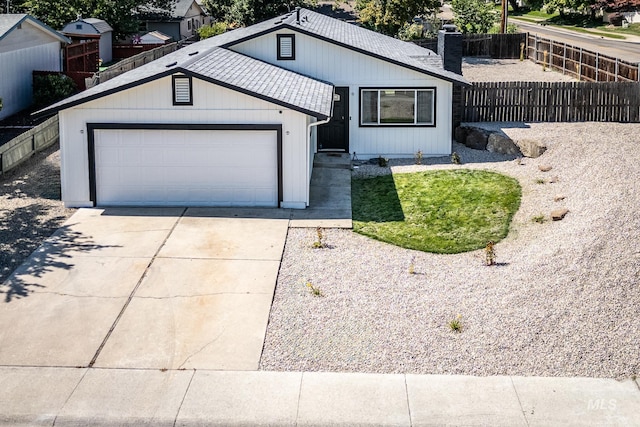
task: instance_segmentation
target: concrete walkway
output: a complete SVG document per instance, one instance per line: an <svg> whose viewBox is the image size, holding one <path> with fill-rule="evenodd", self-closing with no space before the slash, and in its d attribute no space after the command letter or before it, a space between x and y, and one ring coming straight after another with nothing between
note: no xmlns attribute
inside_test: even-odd
<svg viewBox="0 0 640 427"><path fill-rule="evenodd" d="M0 425L106 426L141 425L166 426L216 425L231 426L354 426L361 425L390 426L600 426L640 426L640 391L633 381L618 382L605 379L513 377L485 377L422 375L395 375L298 372L266 372L187 370L167 370L31 367L0 367Z"/></svg>

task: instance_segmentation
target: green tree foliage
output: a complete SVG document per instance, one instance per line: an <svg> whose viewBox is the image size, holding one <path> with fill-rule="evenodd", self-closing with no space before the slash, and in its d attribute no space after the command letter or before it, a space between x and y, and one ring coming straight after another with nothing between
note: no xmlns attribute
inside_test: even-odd
<svg viewBox="0 0 640 427"><path fill-rule="evenodd" d="M493 6L493 2L488 3L484 0L452 0L451 6L454 14L454 21L460 32L465 33L474 33L481 34L488 33L491 29L498 21L499 17Z"/></svg>
<svg viewBox="0 0 640 427"><path fill-rule="evenodd" d="M209 26L205 26L198 28L198 32L200 39L204 39L218 35L224 33L229 27L228 23L224 22L217 22Z"/></svg>
<svg viewBox="0 0 640 427"><path fill-rule="evenodd" d="M360 16L360 21L364 26L385 34L395 36L404 25L412 21L415 16L426 16L431 14L438 10L440 4L440 0L357 0L356 7Z"/></svg>
<svg viewBox="0 0 640 427"><path fill-rule="evenodd" d="M50 74L48 75L38 75L34 76L33 91L33 95L34 105L37 107L43 107L52 104L69 96L76 92L76 86L73 80L68 76L61 74Z"/></svg>
<svg viewBox="0 0 640 427"><path fill-rule="evenodd" d="M251 25L294 10L296 6L305 7L312 7L316 5L316 0L203 0L203 6L216 21L224 21L240 25Z"/></svg>
<svg viewBox="0 0 640 427"><path fill-rule="evenodd" d="M55 0L24 0L14 2L13 10L30 14L55 29L62 29L64 25L75 20L78 16L104 19L114 30L114 37L119 38L135 33L139 30L138 17L140 13L151 8L155 10L162 10L168 13L173 7L175 0L69 0L65 1Z"/></svg>

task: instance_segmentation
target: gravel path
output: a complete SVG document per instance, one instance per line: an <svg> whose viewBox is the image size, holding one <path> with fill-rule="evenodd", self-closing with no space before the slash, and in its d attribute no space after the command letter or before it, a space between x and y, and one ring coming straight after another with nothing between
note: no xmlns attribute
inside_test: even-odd
<svg viewBox="0 0 640 427"><path fill-rule="evenodd" d="M537 64L530 60L519 61L518 59L496 59L469 57L464 57L462 68L463 75L469 82L495 82L518 81L538 81L555 82L576 81L576 80L559 72L548 69L544 72L541 65Z"/></svg>
<svg viewBox="0 0 640 427"><path fill-rule="evenodd" d="M329 371L489 375L578 376L622 378L640 374L640 216L638 212L640 172L639 125L586 123L518 125L504 124L503 131L513 138L543 136L549 148L541 158L517 160L453 144L465 164L453 167L447 159L428 159L428 165L415 166L412 160L391 160L393 173L456 167L495 170L517 178L523 187L523 200L507 238L496 245L498 266L484 267L482 251L453 255L436 255L403 249L364 237L347 230L325 230L328 249L311 249L316 237L314 229L289 229L260 367L264 370ZM571 211L562 222L532 223L532 215L548 214L556 207L566 207ZM447 323L460 314L463 326L462 333L452 332ZM353 173L390 172L376 166L364 166ZM306 281L320 288L324 297L314 297L305 286ZM552 165L552 171L540 172L538 165ZM413 259L416 274L409 274L409 266ZM556 195L565 195L564 201L553 201ZM534 182L545 178L545 185Z"/></svg>
<svg viewBox="0 0 640 427"><path fill-rule="evenodd" d="M60 166L59 151L56 145L46 150L37 154L23 165L5 175L0 177L0 282L4 281L14 269L20 265L24 260L75 211L71 209L65 209L60 199Z"/></svg>

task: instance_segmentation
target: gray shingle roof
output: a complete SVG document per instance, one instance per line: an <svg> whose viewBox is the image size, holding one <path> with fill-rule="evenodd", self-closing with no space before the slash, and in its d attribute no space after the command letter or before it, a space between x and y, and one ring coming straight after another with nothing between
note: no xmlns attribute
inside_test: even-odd
<svg viewBox="0 0 640 427"><path fill-rule="evenodd" d="M300 22L298 22L295 11L279 17L268 20L244 29L246 34L234 31L225 34L236 36L234 41L225 42L224 46L231 46L257 35L283 28L301 32L356 51L421 72L450 81L465 84L469 83L460 75L443 69L441 57L431 50L421 47L413 43L403 41L306 9L300 9Z"/></svg>
<svg viewBox="0 0 640 427"><path fill-rule="evenodd" d="M106 21L96 18L88 18L80 20L92 25L95 28L98 33L102 34L108 32L113 31L113 29Z"/></svg>
<svg viewBox="0 0 640 427"><path fill-rule="evenodd" d="M427 49L313 12L306 9L300 9L301 20L298 24L295 11L248 27L238 29L195 43L150 63L123 74L40 111L39 114L48 114L132 87L168 75L181 72L309 114L322 119L331 115L333 85L292 72L233 51L227 48L246 40L283 28L295 30L404 67L455 83L469 84L461 75L444 70L440 56Z"/></svg>
<svg viewBox="0 0 640 427"><path fill-rule="evenodd" d="M25 21L29 21L40 27L44 31L59 39L62 42L67 43L71 43L71 40L42 22L26 14L0 14L0 41L13 30Z"/></svg>
<svg viewBox="0 0 640 427"><path fill-rule="evenodd" d="M230 50L214 46L205 46L200 42L188 46L145 65L125 73L39 111L37 114L49 114L145 83L169 75L181 72L273 103L323 119L330 117L332 108L333 88L331 84L307 77L258 60Z"/></svg>

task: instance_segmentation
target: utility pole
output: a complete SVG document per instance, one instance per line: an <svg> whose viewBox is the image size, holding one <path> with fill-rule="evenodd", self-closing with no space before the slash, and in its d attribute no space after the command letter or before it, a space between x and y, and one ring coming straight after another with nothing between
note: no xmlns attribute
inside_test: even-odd
<svg viewBox="0 0 640 427"><path fill-rule="evenodd" d="M508 0L502 0L501 3L501 12L500 31L501 33L505 34L507 29L508 9Z"/></svg>

